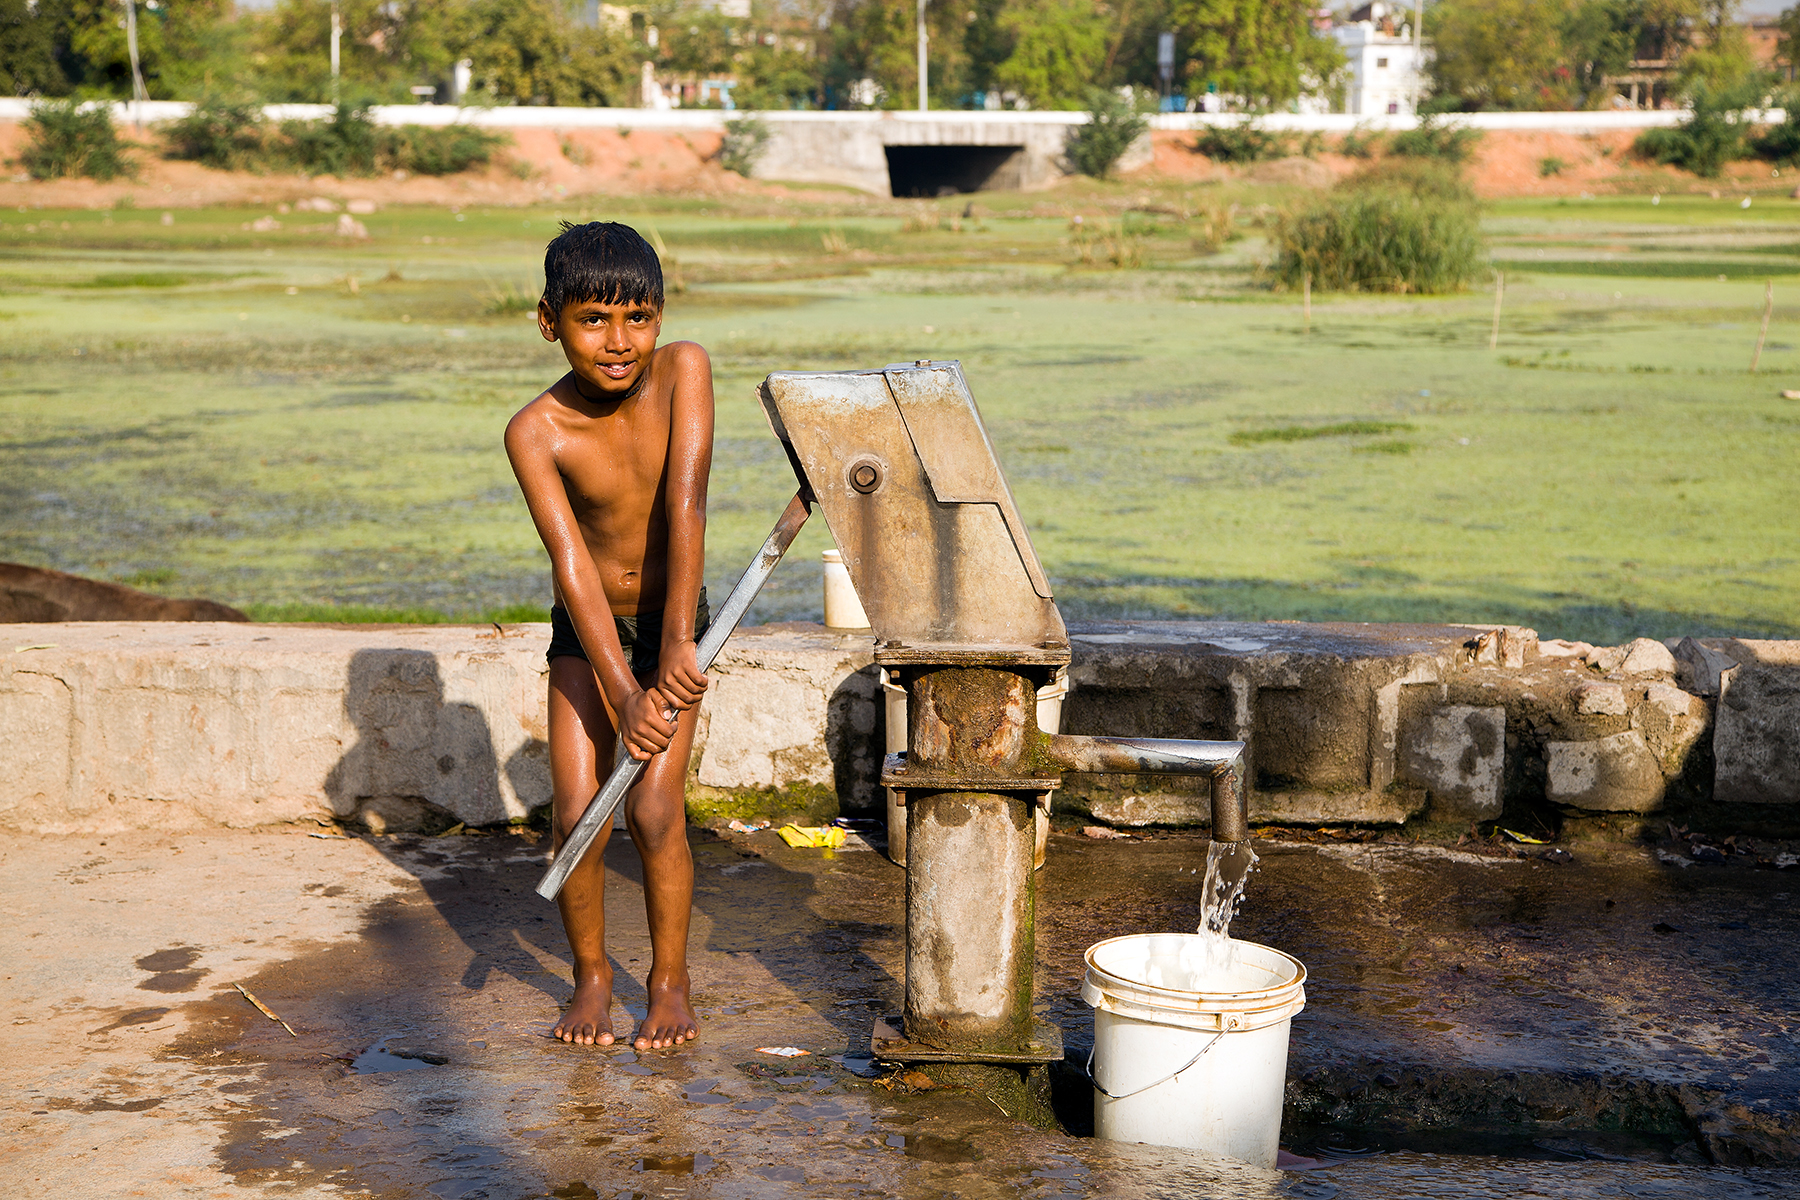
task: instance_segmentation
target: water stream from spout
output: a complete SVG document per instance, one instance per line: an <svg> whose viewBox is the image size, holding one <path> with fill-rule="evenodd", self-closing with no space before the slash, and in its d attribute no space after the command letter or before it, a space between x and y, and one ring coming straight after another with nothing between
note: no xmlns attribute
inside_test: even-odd
<svg viewBox="0 0 1800 1200"><path fill-rule="evenodd" d="M1182 954L1182 966L1188 971L1192 990L1229 990L1238 966L1237 944L1229 936L1230 925L1242 900L1250 874L1258 860L1248 840L1236 843L1222 843L1216 840L1209 843L1202 893L1201 921L1196 931L1199 936L1191 951Z"/></svg>

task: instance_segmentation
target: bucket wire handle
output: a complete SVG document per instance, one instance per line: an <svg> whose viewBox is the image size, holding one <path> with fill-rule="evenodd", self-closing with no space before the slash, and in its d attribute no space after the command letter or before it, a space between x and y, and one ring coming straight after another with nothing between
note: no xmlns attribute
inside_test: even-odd
<svg viewBox="0 0 1800 1200"><path fill-rule="evenodd" d="M1134 1090L1123 1094L1115 1094L1099 1083L1093 1073L1093 1064L1096 1047L1091 1047L1084 1073L1094 1088L1110 1099L1122 1100L1149 1090L1173 1079L1196 1064L1229 1030L1221 1030L1185 1064L1173 1072Z"/></svg>

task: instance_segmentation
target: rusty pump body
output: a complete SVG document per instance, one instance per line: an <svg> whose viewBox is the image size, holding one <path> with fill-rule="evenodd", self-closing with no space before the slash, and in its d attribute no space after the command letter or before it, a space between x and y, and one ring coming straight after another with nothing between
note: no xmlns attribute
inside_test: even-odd
<svg viewBox="0 0 1800 1200"><path fill-rule="evenodd" d="M877 1026L873 1052L886 1061L1030 1066L1062 1058L1061 1032L1033 1017L1032 986L1035 963L1034 806L1046 806L1064 771L1198 774L1212 777L1212 839L1236 844L1247 840L1242 743L1043 735L1036 725L1036 692L1070 657L1068 634L958 362L920 362L864 371L772 374L760 391L772 427L823 512L871 623L877 661L909 691L909 751L886 759L881 782L907 803L907 948L903 1030Z"/></svg>

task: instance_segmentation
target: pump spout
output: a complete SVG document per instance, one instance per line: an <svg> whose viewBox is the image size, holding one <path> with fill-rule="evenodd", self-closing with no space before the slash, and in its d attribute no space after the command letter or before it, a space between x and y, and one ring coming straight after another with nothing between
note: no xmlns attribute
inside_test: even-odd
<svg viewBox="0 0 1800 1200"><path fill-rule="evenodd" d="M1047 735L1044 740L1044 757L1063 770L1087 773L1207 775L1211 777L1212 840L1224 843L1248 842L1247 803L1244 786L1243 742Z"/></svg>

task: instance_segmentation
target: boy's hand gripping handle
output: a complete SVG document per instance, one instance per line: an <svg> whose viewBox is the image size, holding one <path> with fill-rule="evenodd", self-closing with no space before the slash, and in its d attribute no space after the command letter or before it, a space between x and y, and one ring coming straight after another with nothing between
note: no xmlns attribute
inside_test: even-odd
<svg viewBox="0 0 1800 1200"><path fill-rule="evenodd" d="M804 486L789 504L752 564L739 580L696 647L696 662L701 673L707 670L809 517L811 509L811 494ZM536 890L543 897L554 901L575 865L579 863L632 785L637 781L648 761L628 757L620 743L615 748L615 767L569 835Z"/></svg>

